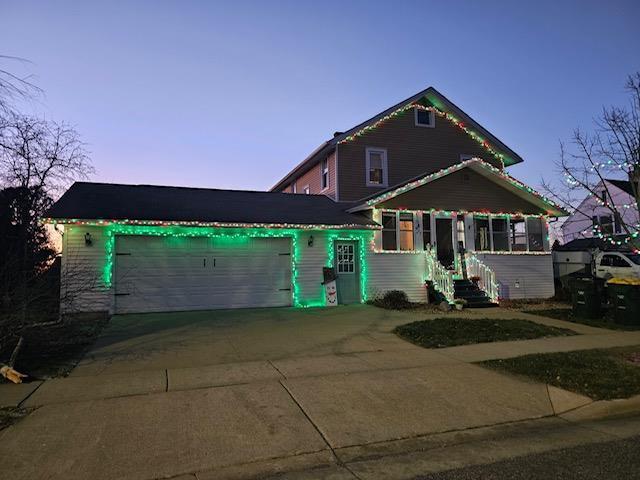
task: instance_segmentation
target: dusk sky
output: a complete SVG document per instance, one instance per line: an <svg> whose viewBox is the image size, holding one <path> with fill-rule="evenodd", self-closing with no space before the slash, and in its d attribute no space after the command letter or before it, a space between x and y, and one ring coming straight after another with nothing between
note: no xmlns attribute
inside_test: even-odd
<svg viewBox="0 0 640 480"><path fill-rule="evenodd" d="M28 107L51 119L67 121L76 127L89 148L96 172L91 181L157 184L264 190L272 185L336 130L345 130L429 86L435 87L523 157L526 163L511 168L509 173L537 187L543 174L550 176L559 150L559 139L567 139L575 127L591 128L591 120L603 106L627 102L623 87L627 75L640 69L640 1L508 2L239 1L219 2L14 1L0 0L0 54L28 58L30 65L3 61L1 67L21 75L33 74L35 82L46 94Z"/></svg>

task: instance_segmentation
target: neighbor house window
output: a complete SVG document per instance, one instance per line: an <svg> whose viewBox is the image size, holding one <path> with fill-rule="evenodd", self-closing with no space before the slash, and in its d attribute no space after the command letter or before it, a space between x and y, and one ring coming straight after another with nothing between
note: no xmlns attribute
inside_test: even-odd
<svg viewBox="0 0 640 480"><path fill-rule="evenodd" d="M493 251L509 251L508 241L507 218L492 218L491 223L492 228L493 244Z"/></svg>
<svg viewBox="0 0 640 480"><path fill-rule="evenodd" d="M420 108L414 108L415 122L416 126L433 128L435 125L435 119L434 112L429 110L425 110Z"/></svg>
<svg viewBox="0 0 640 480"><path fill-rule="evenodd" d="M292 185L292 193L297 193L297 184L295 181Z"/></svg>
<svg viewBox="0 0 640 480"><path fill-rule="evenodd" d="M382 213L382 250L397 250L396 218L396 213Z"/></svg>
<svg viewBox="0 0 640 480"><path fill-rule="evenodd" d="M432 244L431 233L431 213L423 213L422 219L423 239L423 247L426 251Z"/></svg>
<svg viewBox="0 0 640 480"><path fill-rule="evenodd" d="M321 162L321 187L323 190L329 187L329 164L328 159L326 159Z"/></svg>
<svg viewBox="0 0 640 480"><path fill-rule="evenodd" d="M541 218L531 218L531 217L527 219L527 225L528 245L529 251L544 251L543 234L543 222Z"/></svg>
<svg viewBox="0 0 640 480"><path fill-rule="evenodd" d="M614 233L614 223L613 223L611 215L607 215L603 216L600 216L598 220L601 232L606 234L610 234Z"/></svg>
<svg viewBox="0 0 640 480"><path fill-rule="evenodd" d="M622 218L621 218L620 214L616 212L614 215L614 232L617 233L621 233Z"/></svg>
<svg viewBox="0 0 640 480"><path fill-rule="evenodd" d="M510 222L510 235L511 247L512 251L527 251L527 239L526 234L525 219L512 218Z"/></svg>
<svg viewBox="0 0 640 480"><path fill-rule="evenodd" d="M476 217L474 218L475 236L475 250L480 251L486 251L490 250L489 227L489 222L488 218Z"/></svg>
<svg viewBox="0 0 640 480"><path fill-rule="evenodd" d="M307 185L303 187L303 192L304 194L309 195L310 193L310 189L309 185Z"/></svg>
<svg viewBox="0 0 640 480"><path fill-rule="evenodd" d="M387 186L387 153L385 149L367 148L366 151L366 170L367 174L366 181L367 186Z"/></svg>
<svg viewBox="0 0 640 480"><path fill-rule="evenodd" d="M399 229L400 243L400 250L414 250L413 222L413 213L400 213Z"/></svg>

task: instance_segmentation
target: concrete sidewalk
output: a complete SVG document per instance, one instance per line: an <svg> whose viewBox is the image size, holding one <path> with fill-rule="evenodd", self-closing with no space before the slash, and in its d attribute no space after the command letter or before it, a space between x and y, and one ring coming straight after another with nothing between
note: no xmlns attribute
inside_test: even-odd
<svg viewBox="0 0 640 480"><path fill-rule="evenodd" d="M298 478L352 478L351 471L358 471L359 478L400 478L400 464L389 468L387 476L376 476L372 457L397 454L415 443L422 449L436 438L454 440L483 429L499 429L498 425L544 419L588 403L589 399L470 364L475 361L533 353L640 344L640 332L618 332L586 327L577 336L477 345L430 350L407 343L390 332L395 325L416 319L405 314L364 307L331 311L296 312L291 318L284 309L275 309L272 317L241 321L235 326L225 317L215 327L187 318L170 335L154 324L120 324L106 335L74 376L18 387L9 402L38 409L17 424L0 432L0 456L4 457L2 473L13 479L153 479L198 473L198 478L245 478L253 472L264 473L320 467ZM496 319L517 317L513 312L481 312ZM552 325L570 328L575 324L549 319ZM222 338L229 343L222 352L214 352ZM207 345L218 331L221 337Z"/></svg>

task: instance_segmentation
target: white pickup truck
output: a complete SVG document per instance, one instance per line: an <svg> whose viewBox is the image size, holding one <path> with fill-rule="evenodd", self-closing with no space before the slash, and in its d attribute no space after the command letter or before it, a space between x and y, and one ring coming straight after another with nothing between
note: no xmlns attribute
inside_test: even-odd
<svg viewBox="0 0 640 480"><path fill-rule="evenodd" d="M593 266L595 276L606 280L616 277L624 277L629 278L631 277L640 278L640 254L636 254L624 252L597 252L593 258Z"/></svg>

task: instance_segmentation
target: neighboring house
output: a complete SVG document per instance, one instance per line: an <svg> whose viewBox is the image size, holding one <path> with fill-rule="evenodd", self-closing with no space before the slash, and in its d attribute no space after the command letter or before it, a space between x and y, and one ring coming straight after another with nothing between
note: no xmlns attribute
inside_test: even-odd
<svg viewBox="0 0 640 480"><path fill-rule="evenodd" d="M625 233L622 227L622 223L634 226L640 224L640 219L631 183L623 180L606 179L598 184L594 189L597 195L591 195L585 198L570 216L568 216L562 225L563 242L567 243L576 239L593 237L595 231L599 230L606 234L616 235ZM617 216L608 205L615 206Z"/></svg>
<svg viewBox="0 0 640 480"><path fill-rule="evenodd" d="M507 174L503 167L523 162L519 156L434 89L429 88L324 143L272 188L272 192L257 192L76 182L49 211L46 221L64 228L62 278L63 295L74 300L66 310L104 310L117 313L247 307L324 305L323 266L336 268L339 303L358 303L390 290L404 290L412 301L425 301L427 279L451 302L457 294L455 279L477 275L489 298L540 298L554 295L552 263L547 233L549 217L567 215L562 209Z"/></svg>

